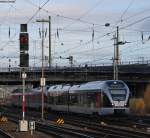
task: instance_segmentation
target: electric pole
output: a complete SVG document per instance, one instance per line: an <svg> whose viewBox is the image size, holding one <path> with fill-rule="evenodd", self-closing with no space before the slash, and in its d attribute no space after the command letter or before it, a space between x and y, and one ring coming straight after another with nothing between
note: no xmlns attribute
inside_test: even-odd
<svg viewBox="0 0 150 138"><path fill-rule="evenodd" d="M49 62L49 66L50 68L52 63L51 52L51 17L50 15L48 20L43 19L41 20L37 20L37 22L40 22L49 23L49 59L48 64Z"/></svg>
<svg viewBox="0 0 150 138"><path fill-rule="evenodd" d="M44 88L45 84L44 71L44 39L45 35L44 37L45 33L44 28L44 23L48 21L43 19L41 20L37 20L37 22L41 22L42 24L42 32L41 30L42 36L42 67L41 71L42 69L42 74L41 78L40 83L42 89L41 94L41 106L42 104L41 109L41 119L44 120Z"/></svg>
<svg viewBox="0 0 150 138"><path fill-rule="evenodd" d="M52 61L51 56L51 16L49 16L49 66L50 68L52 63L50 62Z"/></svg>
<svg viewBox="0 0 150 138"><path fill-rule="evenodd" d="M114 80L118 80L118 72L119 58L119 28L117 25L117 31L116 36L115 34L113 38L114 40L114 55L113 62L114 74L113 72L114 75L113 76Z"/></svg>
<svg viewBox="0 0 150 138"><path fill-rule="evenodd" d="M119 27L117 25L117 29L116 42L116 61L118 67L119 64Z"/></svg>
<svg viewBox="0 0 150 138"><path fill-rule="evenodd" d="M127 43L131 43L126 41L124 42L119 40L119 26L117 26L117 31L116 29L117 33L116 31L116 36L114 36L113 40L114 38L114 60L113 58L114 64L114 80L118 80L118 66L120 61L119 52L119 45L123 45Z"/></svg>
<svg viewBox="0 0 150 138"><path fill-rule="evenodd" d="M114 42L114 51L113 64L113 79L116 80L116 36L115 35L113 36Z"/></svg>

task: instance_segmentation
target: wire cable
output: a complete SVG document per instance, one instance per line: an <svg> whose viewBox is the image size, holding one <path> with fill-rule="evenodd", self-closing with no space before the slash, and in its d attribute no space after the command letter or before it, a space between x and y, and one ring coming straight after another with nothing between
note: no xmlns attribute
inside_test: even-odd
<svg viewBox="0 0 150 138"><path fill-rule="evenodd" d="M123 17L127 12L133 3L134 1L135 0L131 0L129 4L125 10L122 14L120 18L121 20L122 23L123 21Z"/></svg>
<svg viewBox="0 0 150 138"><path fill-rule="evenodd" d="M38 9L31 17L27 22L27 24L37 15L40 10L41 12L41 9L51 0L47 0L45 3L40 6L39 7Z"/></svg>
<svg viewBox="0 0 150 138"><path fill-rule="evenodd" d="M55 15L53 16L59 17L70 20L75 21L82 22L80 23L85 23L91 25L95 24L93 25L97 26L96 25L100 26L104 26L105 25L94 23L95 22L91 22L79 19L80 18L75 18L69 17L55 13L44 8L40 9L42 10L46 13L49 13ZM29 0L23 0L29 2L31 4L35 7L38 7L39 9L38 5L35 4ZM102 1L104 0L100 0Z"/></svg>

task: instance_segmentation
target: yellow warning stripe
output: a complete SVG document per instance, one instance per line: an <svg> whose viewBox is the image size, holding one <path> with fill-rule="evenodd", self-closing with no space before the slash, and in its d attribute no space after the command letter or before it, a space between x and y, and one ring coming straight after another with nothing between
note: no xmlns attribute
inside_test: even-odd
<svg viewBox="0 0 150 138"><path fill-rule="evenodd" d="M57 123L58 124L64 124L64 119L60 118L56 121Z"/></svg>
<svg viewBox="0 0 150 138"><path fill-rule="evenodd" d="M4 117L4 116L0 118L0 122L7 122L8 121L7 117Z"/></svg>

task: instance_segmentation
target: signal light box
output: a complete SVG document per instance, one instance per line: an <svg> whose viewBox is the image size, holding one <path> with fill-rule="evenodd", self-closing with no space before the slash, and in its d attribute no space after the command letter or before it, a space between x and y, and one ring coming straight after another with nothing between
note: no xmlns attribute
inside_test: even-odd
<svg viewBox="0 0 150 138"><path fill-rule="evenodd" d="M29 48L29 36L27 32L27 24L20 24L20 33L19 37L20 47L20 67L29 67L29 56L28 52Z"/></svg>
<svg viewBox="0 0 150 138"><path fill-rule="evenodd" d="M20 41L20 51L30 50L29 49L29 42L28 33L20 33L20 39L19 37Z"/></svg>
<svg viewBox="0 0 150 138"><path fill-rule="evenodd" d="M21 52L20 55L20 67L29 67L29 54L24 52Z"/></svg>
<svg viewBox="0 0 150 138"><path fill-rule="evenodd" d="M20 27L20 31L23 32L27 32L27 24L21 24Z"/></svg>

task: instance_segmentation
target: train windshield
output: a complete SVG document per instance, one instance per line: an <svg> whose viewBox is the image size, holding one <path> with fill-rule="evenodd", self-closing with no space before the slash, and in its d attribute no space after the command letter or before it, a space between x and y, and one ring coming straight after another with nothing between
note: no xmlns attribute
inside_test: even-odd
<svg viewBox="0 0 150 138"><path fill-rule="evenodd" d="M120 88L124 88L125 86L123 82L117 81L109 81L105 83L107 84L109 88L114 88L112 89L118 88L119 89Z"/></svg>
<svg viewBox="0 0 150 138"><path fill-rule="evenodd" d="M111 89L110 92L113 100L116 101L124 101L126 98L126 90L124 89Z"/></svg>

